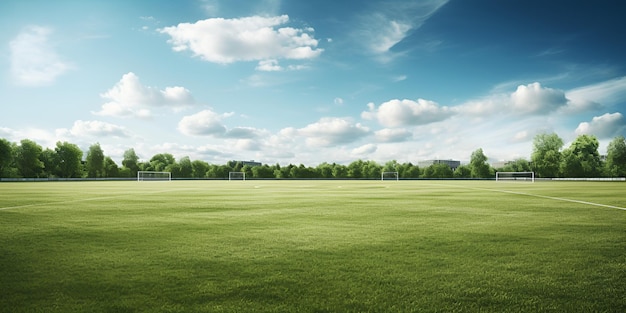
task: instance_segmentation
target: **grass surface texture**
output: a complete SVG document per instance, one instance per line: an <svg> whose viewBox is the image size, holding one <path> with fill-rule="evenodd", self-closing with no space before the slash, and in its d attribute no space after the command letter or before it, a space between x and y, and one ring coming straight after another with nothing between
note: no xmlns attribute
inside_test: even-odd
<svg viewBox="0 0 626 313"><path fill-rule="evenodd" d="M626 183L613 182L386 181L206 181L128 182L76 182L0 183L0 312L487 312L626 312Z"/></svg>

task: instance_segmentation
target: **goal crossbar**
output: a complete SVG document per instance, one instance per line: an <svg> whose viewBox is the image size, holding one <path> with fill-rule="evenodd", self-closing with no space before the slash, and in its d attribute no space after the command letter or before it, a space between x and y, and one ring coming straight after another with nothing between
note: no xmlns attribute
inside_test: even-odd
<svg viewBox="0 0 626 313"><path fill-rule="evenodd" d="M171 172L151 171L138 171L137 174L137 181L171 181Z"/></svg>
<svg viewBox="0 0 626 313"><path fill-rule="evenodd" d="M399 173L397 172L382 172L381 175L381 180L393 180L398 181L399 179Z"/></svg>
<svg viewBox="0 0 626 313"><path fill-rule="evenodd" d="M534 182L535 180L535 173L533 172L496 172L496 176L495 177L496 181L505 181L503 180L509 181L513 180L514 181L527 181Z"/></svg>
<svg viewBox="0 0 626 313"><path fill-rule="evenodd" d="M246 180L246 176L245 172L229 172L229 178L228 176L229 181L236 180L240 180L244 181Z"/></svg>

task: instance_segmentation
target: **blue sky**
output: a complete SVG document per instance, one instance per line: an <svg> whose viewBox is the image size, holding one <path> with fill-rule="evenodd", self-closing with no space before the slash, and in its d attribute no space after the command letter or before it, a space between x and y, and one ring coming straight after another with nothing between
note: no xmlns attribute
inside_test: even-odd
<svg viewBox="0 0 626 313"><path fill-rule="evenodd" d="M601 141L600 153L605 153L608 142L617 135L626 135L626 43L623 39L625 9L614 1L381 0L362 1L236 0L146 1L6 1L0 2L0 137L16 142L27 137L48 148L58 141L70 141L85 150L98 141L107 155L120 162L124 151L132 147L144 161L159 152L220 164L230 160L254 160L269 163L317 165L322 162L350 163L356 159L409 162L438 158L466 161L478 147L493 161L530 158L533 137L540 132L555 132L568 144L580 134L594 134Z"/></svg>

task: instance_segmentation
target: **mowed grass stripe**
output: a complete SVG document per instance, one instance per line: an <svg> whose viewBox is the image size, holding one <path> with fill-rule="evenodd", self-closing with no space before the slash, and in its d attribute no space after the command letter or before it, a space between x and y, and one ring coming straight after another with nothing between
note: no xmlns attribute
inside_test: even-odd
<svg viewBox="0 0 626 313"><path fill-rule="evenodd" d="M42 184L0 185L0 191L11 190L13 195L33 195L37 202L54 204L0 212L0 284L3 288L0 312L252 312L361 312L458 311L509 312L531 311L554 312L623 312L626 307L623 293L626 288L626 216L623 211L610 209L589 210L588 205L469 188L497 188L489 182L467 182L455 189L445 185L450 182L249 181L243 182L202 182L144 183L129 182L101 182L70 185ZM507 186L515 191L564 197L568 194L596 203L599 197L611 204L623 202L622 185L600 184L527 184ZM0 201L24 204L33 201L1 194ZM55 203L65 196L83 200L100 197L97 201ZM138 193L116 199L115 193Z"/></svg>

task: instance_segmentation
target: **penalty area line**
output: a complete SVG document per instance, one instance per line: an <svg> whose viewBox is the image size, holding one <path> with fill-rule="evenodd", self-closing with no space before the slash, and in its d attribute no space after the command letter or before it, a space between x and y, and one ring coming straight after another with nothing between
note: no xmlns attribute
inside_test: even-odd
<svg viewBox="0 0 626 313"><path fill-rule="evenodd" d="M512 191L502 190L486 189L482 189L485 190L499 192L515 194L529 196L549 199L554 200L569 202L593 206L609 208L622 210L626 210L626 208L610 205L579 200L557 197L541 195L532 194Z"/></svg>
<svg viewBox="0 0 626 313"><path fill-rule="evenodd" d="M600 207L615 209L622 210L626 211L626 208L622 207L604 204L566 198L549 196L533 194L521 192L506 190L493 189L485 188L467 187L459 186L453 186L455 187L459 187L468 189L488 191L495 192L506 193L520 195L535 197L548 199L561 201L581 204Z"/></svg>

